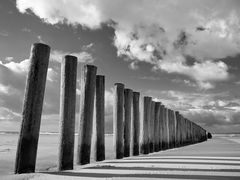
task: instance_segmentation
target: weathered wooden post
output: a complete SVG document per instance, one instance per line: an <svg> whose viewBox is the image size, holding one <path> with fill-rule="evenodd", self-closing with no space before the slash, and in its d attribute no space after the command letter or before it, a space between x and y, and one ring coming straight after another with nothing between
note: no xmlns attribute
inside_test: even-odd
<svg viewBox="0 0 240 180"><path fill-rule="evenodd" d="M179 114L179 121L180 119L179 124L180 127L179 128L180 132L179 130L180 136L180 146L183 146L183 118L181 114Z"/></svg>
<svg viewBox="0 0 240 180"><path fill-rule="evenodd" d="M188 145L187 144L187 125L185 117L183 117L184 126L183 130L184 136L184 146Z"/></svg>
<svg viewBox="0 0 240 180"><path fill-rule="evenodd" d="M163 149L165 150L169 148L169 131L168 127L169 129L168 124L168 114L167 116L168 109L164 107L163 108Z"/></svg>
<svg viewBox="0 0 240 180"><path fill-rule="evenodd" d="M151 113L149 121L149 150L150 154L152 152L154 152L154 142L155 141L154 134L154 129L155 123L154 125L155 117L155 102L153 101L151 101L151 110L150 114Z"/></svg>
<svg viewBox="0 0 240 180"><path fill-rule="evenodd" d="M169 136L169 148L173 148L172 145L172 141L173 139L172 138L173 134L173 130L172 126L173 128L172 117L171 111L173 110L169 109L168 109L167 113L168 117L168 122Z"/></svg>
<svg viewBox="0 0 240 180"><path fill-rule="evenodd" d="M58 166L58 170L68 170L73 169L74 153L74 144L75 122L75 117L76 95L76 88L77 66L77 57L68 55L67 55L62 59L61 70L61 89L60 96L60 136L59 153Z"/></svg>
<svg viewBox="0 0 240 180"><path fill-rule="evenodd" d="M160 117L159 119L160 115L160 107L161 103L159 102L155 102L155 109L154 113L155 111L154 118L154 152L158 152L160 150L159 147L160 143L158 142L162 142L160 140L161 136L160 125L159 126Z"/></svg>
<svg viewBox="0 0 240 180"><path fill-rule="evenodd" d="M187 118L187 143L188 145L191 144L190 137L190 122Z"/></svg>
<svg viewBox="0 0 240 180"><path fill-rule="evenodd" d="M125 89L124 92L124 157L129 157L130 153L130 144L131 136L130 138L131 132L131 128L132 110L133 92L131 89Z"/></svg>
<svg viewBox="0 0 240 180"><path fill-rule="evenodd" d="M174 148L176 148L177 136L177 122L176 115L175 111L173 111L173 115L174 127Z"/></svg>
<svg viewBox="0 0 240 180"><path fill-rule="evenodd" d="M97 67L92 65L85 65L81 73L81 85L80 106L80 115L79 132L78 143L77 160L77 164L83 165L89 163L90 161L91 146L92 130L93 119L94 101L95 93L96 81L96 77Z"/></svg>
<svg viewBox="0 0 240 180"><path fill-rule="evenodd" d="M169 142L170 143L169 127L169 117L168 113L169 109L167 108L165 108L165 114L166 122L165 120L166 124L166 130L167 134L166 132L167 138L166 140L167 144L167 148L168 150L170 146Z"/></svg>
<svg viewBox="0 0 240 180"><path fill-rule="evenodd" d="M47 45L39 43L34 43L31 48L30 59L30 68L27 79L23 106L22 119L22 124L18 144L16 156L15 169L15 173L30 173L35 171L36 158L37 152L38 143L41 118L43 103L45 87L49 60L50 51L50 47Z"/></svg>
<svg viewBox="0 0 240 180"><path fill-rule="evenodd" d="M193 125L192 121L190 121L190 125L191 139L191 144L193 144L193 127L192 123Z"/></svg>
<svg viewBox="0 0 240 180"><path fill-rule="evenodd" d="M164 148L164 119L163 121L164 117L164 105L160 105L160 109L159 120L159 133L160 131L159 137L160 135L159 142L159 150L163 150Z"/></svg>
<svg viewBox="0 0 240 180"><path fill-rule="evenodd" d="M176 122L176 147L180 147L180 115L178 111L175 112Z"/></svg>
<svg viewBox="0 0 240 180"><path fill-rule="evenodd" d="M97 75L96 78L96 85L95 104L95 116L93 120L93 126L94 130L93 133L94 153L94 157L96 161L100 161L105 160L105 116L105 112L104 108L105 102L105 76L101 75Z"/></svg>
<svg viewBox="0 0 240 180"><path fill-rule="evenodd" d="M176 146L176 119L174 110L171 111L172 118L173 128L172 126L173 131L172 140L172 148L175 148Z"/></svg>
<svg viewBox="0 0 240 180"><path fill-rule="evenodd" d="M165 114L166 114L165 110L165 106L163 105L161 105L161 111L162 109L161 113L162 112L160 117L161 117L160 123L161 121L162 125L161 129L162 133L162 150L166 150L167 148L167 131L166 127L167 129L166 122L166 118Z"/></svg>
<svg viewBox="0 0 240 180"><path fill-rule="evenodd" d="M123 135L124 131L123 126L124 106L124 84L118 83L117 82L114 86L114 96L113 115L113 125L114 143L115 158L119 159L123 158L124 154L124 150Z"/></svg>
<svg viewBox="0 0 240 180"><path fill-rule="evenodd" d="M133 114L131 124L131 136L130 155L137 156L135 155L139 155L139 137L140 119L139 103L139 99L140 93L138 92L133 92L133 110L132 108Z"/></svg>
<svg viewBox="0 0 240 180"><path fill-rule="evenodd" d="M145 96L143 100L143 115L141 119L140 138L140 153L144 154L148 154L149 152L149 123L151 112L151 102L152 98L151 97L147 97Z"/></svg>

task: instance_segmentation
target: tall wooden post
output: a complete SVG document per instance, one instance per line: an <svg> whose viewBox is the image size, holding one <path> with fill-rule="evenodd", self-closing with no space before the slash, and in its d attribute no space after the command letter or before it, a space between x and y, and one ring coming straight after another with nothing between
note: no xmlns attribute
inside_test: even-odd
<svg viewBox="0 0 240 180"><path fill-rule="evenodd" d="M174 138L174 143L173 144L175 149L176 145L177 137L176 138L177 134L177 124L176 115L175 111L172 111L173 115L172 113L174 126L173 129L174 127L174 136L173 134Z"/></svg>
<svg viewBox="0 0 240 180"><path fill-rule="evenodd" d="M50 47L48 45L37 43L32 45L31 49L30 58L30 68L27 79L23 106L22 119L22 124L18 144L16 156L15 169L15 173L30 173L35 171L36 158L38 143L40 126L44 95L46 80L47 73L49 60L50 51Z"/></svg>
<svg viewBox="0 0 240 180"><path fill-rule="evenodd" d="M61 82L60 105L60 140L59 153L58 170L68 170L73 169L74 153L74 144L75 122L75 117L76 95L76 88L77 66L77 57L68 55L63 58L61 66Z"/></svg>
<svg viewBox="0 0 240 180"><path fill-rule="evenodd" d="M151 114L149 124L149 149L150 153L153 152L154 152L154 138L155 140L154 135L154 129L155 123L154 125L155 117L155 102L153 101L151 101Z"/></svg>
<svg viewBox="0 0 240 180"><path fill-rule="evenodd" d="M131 89L125 89L124 92L124 157L129 157L130 153L130 144L131 136L130 138L131 132L131 128L132 110L133 92Z"/></svg>
<svg viewBox="0 0 240 180"><path fill-rule="evenodd" d="M170 136L169 135L169 115L168 110L169 112L168 108L165 108L165 115L166 121L165 119L166 125L166 133L167 131L166 136L166 141L167 149L169 149Z"/></svg>
<svg viewBox="0 0 240 180"><path fill-rule="evenodd" d="M92 65L85 65L81 73L82 73L81 78L81 85L80 106L80 117L79 132L77 158L77 164L83 165L89 163L90 161L91 143L92 133L93 115L94 105L94 101L96 82L96 77L97 67L96 67Z"/></svg>
<svg viewBox="0 0 240 180"><path fill-rule="evenodd" d="M176 120L176 147L180 147L180 123L179 120L180 122L179 117L180 119L179 115L180 116L178 111L175 112Z"/></svg>
<svg viewBox="0 0 240 180"><path fill-rule="evenodd" d="M168 126L169 134L168 132L169 136L169 148L172 148L172 134L173 136L172 127L172 122L171 109L168 109L167 113L168 117Z"/></svg>
<svg viewBox="0 0 240 180"><path fill-rule="evenodd" d="M162 122L162 129L161 127L162 133L162 150L168 149L167 148L167 126L166 117L166 113L165 106L163 105L161 106L162 110L161 121L159 122Z"/></svg>
<svg viewBox="0 0 240 180"><path fill-rule="evenodd" d="M131 124L131 136L130 155L137 156L135 155L139 155L139 137L140 133L139 132L140 124L140 120L139 103L139 99L140 93L138 92L133 92L133 114Z"/></svg>
<svg viewBox="0 0 240 180"><path fill-rule="evenodd" d="M160 136L159 141L159 150L163 150L164 148L164 105L160 105L160 109L159 120L159 133L160 131L159 136Z"/></svg>
<svg viewBox="0 0 240 180"><path fill-rule="evenodd" d="M169 113L170 117L169 119L170 121L169 120L170 124L171 131L170 136L171 137L170 140L171 138L170 143L170 148L174 148L175 146L175 126L174 111L172 110L170 110L170 115Z"/></svg>
<svg viewBox="0 0 240 180"><path fill-rule="evenodd" d="M155 105L154 123L154 152L158 152L159 150L159 146L160 138L161 134L159 126L160 108L161 103L160 102L156 102Z"/></svg>
<svg viewBox="0 0 240 180"><path fill-rule="evenodd" d="M140 153L144 154L148 154L149 152L149 123L151 112L151 102L152 98L150 97L146 97L145 95L143 102L143 115L141 119L140 137Z"/></svg>
<svg viewBox="0 0 240 180"><path fill-rule="evenodd" d="M113 115L113 125L114 143L115 158L119 159L123 158L124 154L124 150L123 135L124 131L123 126L124 105L124 84L118 83L117 82L114 86L114 96Z"/></svg>
<svg viewBox="0 0 240 180"><path fill-rule="evenodd" d="M93 123L93 127L94 129L93 133L94 153L94 157L96 161L100 161L105 160L105 116L104 106L105 104L105 76L99 75L97 75L96 78L96 85L95 104L95 115Z"/></svg>

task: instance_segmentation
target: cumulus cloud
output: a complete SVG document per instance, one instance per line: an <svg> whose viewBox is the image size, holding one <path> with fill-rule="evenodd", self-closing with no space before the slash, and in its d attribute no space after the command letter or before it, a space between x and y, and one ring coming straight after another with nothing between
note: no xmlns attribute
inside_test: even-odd
<svg viewBox="0 0 240 180"><path fill-rule="evenodd" d="M31 9L32 11L43 19L47 22L53 24L55 24L59 22L63 23L65 22L73 24L77 24L81 23L85 26L92 28L96 28L100 27L101 24L104 19L102 19L101 14L96 6L89 1L87 0L80 1L76 0L71 1L60 0L62 1L54 0L51 1L43 0L35 2L31 1L20 0L18 1L17 2L17 6L21 13L22 12L26 12L27 9Z"/></svg>
<svg viewBox="0 0 240 180"><path fill-rule="evenodd" d="M118 1L104 0L100 1L92 0L82 0L84 1L72 0L68 1L62 0L52 0L51 2L44 0L35 2L24 0L17 0L17 7L21 13L28 13L30 10L46 22L51 24L62 23L66 23L74 25L80 25L92 29L100 28L103 23L111 25L115 31L114 44L117 48L117 52L119 56L127 56L132 62L129 67L136 70L138 61L144 61L150 63L156 68L164 70L169 73L177 73L186 75L197 81L198 85L204 89L214 88L214 81L222 81L227 79L228 69L226 65L222 62L216 62L213 60L224 58L228 56L234 56L240 52L240 33L239 29L240 23L239 17L240 3L238 0L214 0L210 1L206 0L199 0L195 1L189 0L182 1L178 0L172 0L168 1L164 0L145 0L141 1L135 0L130 1L124 0ZM193 66L185 64L186 56L190 56L194 58L196 62ZM198 76L191 73L197 69ZM176 68L167 68L172 65ZM204 76L205 73L211 76Z"/></svg>
<svg viewBox="0 0 240 180"><path fill-rule="evenodd" d="M174 61L168 60L170 61L162 61L158 64L162 70L164 70L170 73L174 73L173 72L189 76L191 79L196 80L199 86L204 89L210 89L214 87L212 83L211 82L226 80L229 78L228 71L227 73L228 68L226 64L225 63L220 61L216 62L213 62L209 60L201 63L197 62L190 66L186 65L185 60L180 58Z"/></svg>
<svg viewBox="0 0 240 180"><path fill-rule="evenodd" d="M13 57L12 59L13 60L7 63L4 63L0 61L0 64L4 65L6 67L16 73L22 74L20 73L26 73L28 71L29 67L30 64L29 59L26 59L18 63L19 62L14 62L13 59L14 61Z"/></svg>
<svg viewBox="0 0 240 180"><path fill-rule="evenodd" d="M58 50L54 50L51 52L50 59L50 60L58 62L61 62L63 57L66 55L72 55L77 57L78 58L78 62L87 63L91 63L95 60L94 59L91 54L85 51L79 52L67 52Z"/></svg>

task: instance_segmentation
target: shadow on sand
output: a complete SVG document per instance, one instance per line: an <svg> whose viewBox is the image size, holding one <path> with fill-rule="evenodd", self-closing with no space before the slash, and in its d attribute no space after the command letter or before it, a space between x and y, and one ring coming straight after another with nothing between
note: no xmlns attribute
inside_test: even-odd
<svg viewBox="0 0 240 180"><path fill-rule="evenodd" d="M92 173L70 172L48 172L44 174L46 174L67 176L71 176L71 177L75 176L79 177L96 178L118 178L122 177L127 178L158 178L177 179L200 179L219 180L227 180L225 179L232 180L239 180L240 178L240 177L219 176L214 176L196 175L180 175L162 174L122 174L104 173L98 173L90 172Z"/></svg>

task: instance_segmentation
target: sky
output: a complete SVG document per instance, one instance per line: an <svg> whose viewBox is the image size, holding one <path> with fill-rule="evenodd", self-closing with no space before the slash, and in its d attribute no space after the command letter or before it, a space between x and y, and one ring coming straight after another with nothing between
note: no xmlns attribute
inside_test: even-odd
<svg viewBox="0 0 240 180"><path fill-rule="evenodd" d="M118 82L124 83L126 88L130 88L141 93L141 97L150 95L155 100L161 102L169 108L178 111L190 120L200 125L208 131L215 133L233 133L240 132L240 0L234 0L105 0L39 0L35 1L23 0L2 0L0 6L0 131L19 131L21 122L21 115L25 84L29 63L29 55L31 44L38 42L48 44L51 48L50 63L49 63L42 118L41 131L58 132L59 128L60 71L62 56L69 54L78 56L78 70L76 122L80 121L78 115L79 110L80 90L79 81L81 68L85 64L92 64L98 67L97 73L106 77L105 105L105 125L107 134L112 132L113 85Z"/></svg>

